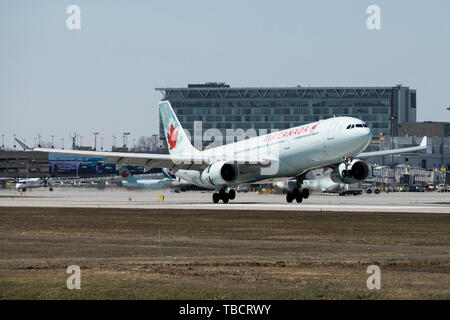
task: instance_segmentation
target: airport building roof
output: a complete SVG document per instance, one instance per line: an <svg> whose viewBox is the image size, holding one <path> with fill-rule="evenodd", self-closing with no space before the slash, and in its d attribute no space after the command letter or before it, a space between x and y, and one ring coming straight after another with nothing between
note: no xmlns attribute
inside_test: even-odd
<svg viewBox="0 0 450 320"><path fill-rule="evenodd" d="M164 99L261 99L315 99L369 99L390 98L392 90L402 89L402 85L388 86L378 86L370 87L366 86L338 87L305 87L301 86L291 87L230 87L230 85L223 83L207 83L203 84L190 84L186 87L160 87L154 89L162 92Z"/></svg>

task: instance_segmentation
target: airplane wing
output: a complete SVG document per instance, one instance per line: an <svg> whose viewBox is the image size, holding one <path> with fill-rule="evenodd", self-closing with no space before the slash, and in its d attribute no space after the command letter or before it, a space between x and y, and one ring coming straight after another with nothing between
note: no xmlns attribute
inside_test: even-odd
<svg viewBox="0 0 450 320"><path fill-rule="evenodd" d="M361 153L355 157L353 158L356 159L368 158L376 156L380 156L410 152L418 151L427 149L427 137L425 136L422 140L419 146L413 147L395 149L379 151L371 152L365 152Z"/></svg>
<svg viewBox="0 0 450 320"><path fill-rule="evenodd" d="M94 151L72 150L45 148L30 148L25 144L16 138L17 143L23 147L27 151L32 151L80 156L95 158L104 158L106 163L116 164L117 168L127 165L144 166L146 171L152 168L166 168L173 172L181 169L192 170L201 170L207 167L208 165L217 161L226 161L230 163L235 163L239 165L243 165L249 169L254 167L257 168L269 166L273 161L277 161L276 159L262 158L257 158L253 159L249 158L222 158L202 157L200 152L191 156L167 154L133 153L117 152L102 152Z"/></svg>

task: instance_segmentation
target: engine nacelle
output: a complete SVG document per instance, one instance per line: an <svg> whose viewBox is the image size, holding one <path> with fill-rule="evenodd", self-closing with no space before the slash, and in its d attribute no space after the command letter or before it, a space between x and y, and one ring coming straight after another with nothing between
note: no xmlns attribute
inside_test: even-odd
<svg viewBox="0 0 450 320"><path fill-rule="evenodd" d="M358 160L354 160L346 166L343 162L335 169L331 173L330 177L333 182L338 183L343 183L348 184L360 182L365 180L369 174L369 167L364 161Z"/></svg>
<svg viewBox="0 0 450 320"><path fill-rule="evenodd" d="M223 161L217 162L210 165L201 173L200 178L202 182L208 185L217 186L229 185L236 181L239 175L239 170L237 165Z"/></svg>

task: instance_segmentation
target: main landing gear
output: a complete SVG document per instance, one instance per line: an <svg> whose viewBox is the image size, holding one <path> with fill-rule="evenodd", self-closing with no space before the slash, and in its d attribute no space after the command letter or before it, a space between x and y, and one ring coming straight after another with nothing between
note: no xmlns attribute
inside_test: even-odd
<svg viewBox="0 0 450 320"><path fill-rule="evenodd" d="M218 203L221 199L223 203L228 203L230 199L231 200L234 200L236 195L236 193L234 189L230 189L227 193L226 191L227 190L223 188L217 193L218 192L213 193L212 200L213 198L213 203Z"/></svg>
<svg viewBox="0 0 450 320"><path fill-rule="evenodd" d="M286 199L288 203L292 203L294 199L295 199L297 203L300 203L304 200L302 199L307 199L309 196L309 190L307 189L301 189L297 187L291 192L288 192L286 196Z"/></svg>
<svg viewBox="0 0 450 320"><path fill-rule="evenodd" d="M304 199L308 199L310 193L308 189L303 189L302 186L303 181L305 177L305 173L296 177L297 179L297 186L292 190L294 191L289 191L286 196L286 199L288 203L292 203L294 199L295 199L297 203L301 203Z"/></svg>

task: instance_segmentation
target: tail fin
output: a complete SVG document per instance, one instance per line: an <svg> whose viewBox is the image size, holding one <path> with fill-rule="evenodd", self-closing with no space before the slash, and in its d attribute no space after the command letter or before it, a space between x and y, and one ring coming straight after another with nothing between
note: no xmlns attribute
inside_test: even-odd
<svg viewBox="0 0 450 320"><path fill-rule="evenodd" d="M124 166L119 169L119 174L121 175L122 179L122 180L129 181L136 181L136 179L130 172L127 167Z"/></svg>
<svg viewBox="0 0 450 320"><path fill-rule="evenodd" d="M176 180L164 169L162 169L162 171L164 178L172 180Z"/></svg>
<svg viewBox="0 0 450 320"><path fill-rule="evenodd" d="M162 122L164 128L165 136L170 154L183 154L194 155L200 152L193 147L189 140L172 108L169 101L164 101L159 103L159 110Z"/></svg>
<svg viewBox="0 0 450 320"><path fill-rule="evenodd" d="M21 141L19 139L15 138L15 141L25 150L23 151L31 150L31 148Z"/></svg>

